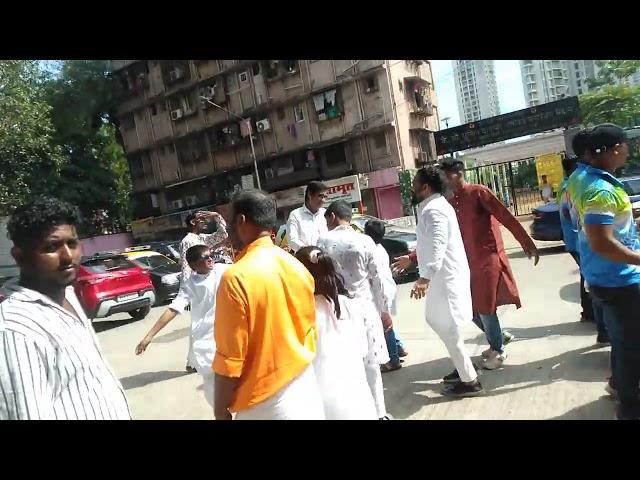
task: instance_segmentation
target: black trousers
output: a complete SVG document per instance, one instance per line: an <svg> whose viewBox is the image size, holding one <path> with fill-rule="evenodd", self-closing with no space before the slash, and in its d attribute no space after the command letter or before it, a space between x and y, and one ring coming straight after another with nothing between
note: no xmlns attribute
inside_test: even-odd
<svg viewBox="0 0 640 480"><path fill-rule="evenodd" d="M628 286L612 288L595 286L590 286L591 293L601 306L606 325L611 325L610 332L610 337L612 348L612 367L613 381L618 393L622 410L625 416L636 418L640 418L640 283Z"/></svg>
<svg viewBox="0 0 640 480"><path fill-rule="evenodd" d="M582 311L584 316L591 321L595 321L593 307L591 297L589 293L585 290L584 283L584 278L581 272L580 275L580 295ZM579 256L577 252L569 252L574 259L579 268L580 266L580 260Z"/></svg>

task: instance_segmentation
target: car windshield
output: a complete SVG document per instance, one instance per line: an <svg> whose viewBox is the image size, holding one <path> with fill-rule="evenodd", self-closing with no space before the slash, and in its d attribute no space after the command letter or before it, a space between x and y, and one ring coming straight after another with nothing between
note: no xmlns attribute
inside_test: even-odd
<svg viewBox="0 0 640 480"><path fill-rule="evenodd" d="M162 255L151 255L149 256L143 257L133 260L137 263L141 263L145 266L154 269L160 267L175 266L177 263Z"/></svg>
<svg viewBox="0 0 640 480"><path fill-rule="evenodd" d="M351 223L357 225L360 229L364 230L365 225L368 221L373 220L382 221L386 226L390 225L388 223L375 217L366 215L357 215L359 216L354 216L351 221Z"/></svg>
<svg viewBox="0 0 640 480"><path fill-rule="evenodd" d="M640 178L635 179L623 180L622 180L625 190L626 191L628 195L636 195L640 194Z"/></svg>
<svg viewBox="0 0 640 480"><path fill-rule="evenodd" d="M97 274L126 269L135 268L135 265L133 264L123 256L115 256L111 257L88 259L83 261L82 264L89 272Z"/></svg>

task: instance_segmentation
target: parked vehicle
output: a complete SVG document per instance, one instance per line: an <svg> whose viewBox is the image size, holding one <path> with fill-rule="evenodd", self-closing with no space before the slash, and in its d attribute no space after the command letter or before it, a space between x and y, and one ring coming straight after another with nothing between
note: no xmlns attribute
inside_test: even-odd
<svg viewBox="0 0 640 480"><path fill-rule="evenodd" d="M133 247L134 248L138 247L143 246L163 255L168 258L176 262L180 263L180 239L175 241L155 241L146 243L146 244Z"/></svg>
<svg viewBox="0 0 640 480"><path fill-rule="evenodd" d="M149 246L141 246L137 247L131 247L124 250L123 255L136 265L148 271L150 275L154 288L156 296L156 304L160 305L175 298L179 290L181 277L181 270L178 263L154 250Z"/></svg>
<svg viewBox="0 0 640 480"><path fill-rule="evenodd" d="M116 313L127 312L133 318L139 320L147 316L151 307L155 302L155 294L152 282L148 271L134 264L123 255L111 252L106 252L82 258L78 280L74 286L77 295L88 317L92 319L107 317Z"/></svg>
<svg viewBox="0 0 640 480"><path fill-rule="evenodd" d="M417 242L417 236L414 229L401 227L397 226L385 221L369 215L355 214L351 221L352 228L360 233L364 233L364 227L368 220L374 220L383 221L386 229L382 244L389 255L391 263L396 257L408 254L416 248ZM278 229L276 236L276 244L281 247L286 249L288 246L288 239L285 223ZM417 266L413 266L408 270L402 273L399 278L417 275Z"/></svg>

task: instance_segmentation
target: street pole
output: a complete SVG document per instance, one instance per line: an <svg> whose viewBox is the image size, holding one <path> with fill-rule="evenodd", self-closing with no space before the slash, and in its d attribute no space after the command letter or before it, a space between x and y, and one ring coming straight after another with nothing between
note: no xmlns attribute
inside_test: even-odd
<svg viewBox="0 0 640 480"><path fill-rule="evenodd" d="M204 96L200 96L200 98L219 109L222 110L244 122L248 122L247 123L249 130L250 145L253 159L254 168L256 179L258 189L261 189L260 175L259 174L257 164L257 160L252 135L253 137L252 126L250 120L244 118L239 115L224 108Z"/></svg>

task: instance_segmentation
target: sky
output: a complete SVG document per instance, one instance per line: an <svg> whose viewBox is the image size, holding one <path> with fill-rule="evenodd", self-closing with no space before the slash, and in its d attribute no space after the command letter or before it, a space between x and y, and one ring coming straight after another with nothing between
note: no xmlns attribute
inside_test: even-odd
<svg viewBox="0 0 640 480"><path fill-rule="evenodd" d="M496 79L501 114L521 109L526 107L518 60L494 60ZM436 93L438 100L438 107L440 118L450 117L447 126L452 127L460 124L454 81L452 60L431 60ZM443 121L440 128L446 128Z"/></svg>

